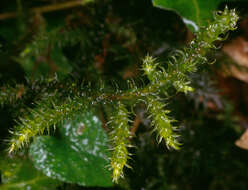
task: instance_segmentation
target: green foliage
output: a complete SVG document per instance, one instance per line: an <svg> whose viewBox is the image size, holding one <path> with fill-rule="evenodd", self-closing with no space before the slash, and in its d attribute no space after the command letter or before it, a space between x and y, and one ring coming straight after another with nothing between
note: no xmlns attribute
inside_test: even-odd
<svg viewBox="0 0 248 190"><path fill-rule="evenodd" d="M86 186L100 186L104 187L112 185L110 174L106 167L108 164L108 149L107 145L108 139L106 133L101 127L101 123L97 117L88 111L84 111L64 121L62 125L58 126L59 136L55 138L56 137L45 136L37 137L31 145L29 154L34 163L35 167L42 171L46 176L66 182Z"/></svg>
<svg viewBox="0 0 248 190"><path fill-rule="evenodd" d="M192 29L195 30L199 30L199 27L205 25L211 20L212 16L212 12L217 9L218 5L222 2L224 2L224 0L207 0L209 1L201 0L192 0L184 1L164 0L153 0L153 2L154 6L169 10L171 10L175 11L186 20L183 21Z"/></svg>
<svg viewBox="0 0 248 190"><path fill-rule="evenodd" d="M60 185L59 184L59 182L43 175L40 171L36 170L31 164L30 160L17 157L11 159L6 156L1 156L0 165L1 177L3 184L4 185L0 185L0 189L3 190L25 190L29 189L44 190L51 190L56 189L56 186Z"/></svg>
<svg viewBox="0 0 248 190"><path fill-rule="evenodd" d="M176 139L178 135L174 132L176 128L171 125L172 121L168 115L169 110L163 110L164 105L157 100L159 96L171 96L168 92L170 89L175 88L177 92L182 92L187 93L193 89L189 86L190 82L188 74L197 71L197 68L206 61L205 55L208 49L215 48L214 43L217 40L224 40L219 36L224 34L230 30L234 30L238 17L233 9L229 11L227 7L223 12L215 14L215 20L197 34L195 39L190 43L189 47L177 52L168 62L166 70L165 65L159 64L151 57L146 57L143 63L143 69L150 81L148 85L141 88L135 87L125 92L117 91L113 97L113 92L109 93L107 88L101 87L101 91L90 93L90 90L85 92L88 98L82 97L67 98L65 102L58 105L52 101L57 97L45 99L34 109L30 111L30 115L20 119L20 124L16 126L12 133L12 137L10 141L10 145L9 152L22 148L24 145L29 143L31 138L44 133L46 128L48 132L51 126L55 126L65 118L71 118L75 112L85 109L86 101L91 101L97 104L110 99L118 99L116 100L128 99L136 101L141 100L145 101L148 109L153 119L152 124L160 137L158 139L160 143L164 139L168 147L178 149L179 144ZM127 148L129 145L129 137L131 137L128 126L128 113L124 106L120 103L117 114L113 115L112 124L114 125L111 137L113 144L113 153L111 161L111 166L113 170L113 179L116 183L118 178L123 175L123 168L126 164L129 154Z"/></svg>
<svg viewBox="0 0 248 190"><path fill-rule="evenodd" d="M18 95L20 84L15 88L5 87L0 93L0 105L6 105L10 103L15 104L16 100L24 94L23 107L26 112L20 116L11 132L9 143L9 153L13 153L32 143L29 150L29 155L38 169L48 176L64 182L87 186L102 186L107 187L112 185L110 175L105 166L110 165L112 172L112 181L116 183L124 176L125 166L130 167L128 161L131 157L132 145L135 127L131 128L134 115L130 112L140 107L147 110L148 118L153 129L157 136L158 142L164 142L168 147L176 150L180 148L178 129L181 129L179 123L184 119L175 117L174 112L179 110L170 105L173 97L178 94L185 94L193 92L190 75L195 72L207 62L207 54L209 50L216 49L215 43L225 40L228 31L235 30L238 17L234 10L226 10L214 13L214 20L197 32L194 38L187 47L177 50L165 61L160 62L152 56L146 56L141 67L144 75L137 74L137 78L143 83L136 82L136 78L129 81L128 85L120 79L127 78L123 73L126 68L118 68L131 62L138 67L137 61L144 52L134 45L140 41L139 36L143 36L143 31L136 34L130 24L123 23L110 14L107 10L113 10L111 5L106 10L89 6L82 11L97 17L94 24L86 15L78 16L73 14L65 19L69 26L50 29L45 28L39 29L30 43L25 44L15 60L19 62L29 78L23 87L25 90ZM199 15L191 16L201 23L201 19L209 16L210 10L214 9L218 3L211 2L208 7L208 13L203 12ZM96 109L101 117L106 130L109 134L109 144L107 143L108 139L97 116L91 113L91 109ZM40 75L48 76L54 73L58 74L60 80L55 79L39 79ZM112 154L109 162L107 147L111 148ZM127 57L128 53L133 53L135 58ZM143 51L154 50L154 46L147 48ZM51 128L58 129L54 134ZM112 84L113 78L119 80ZM180 122L176 122L173 118L177 118ZM108 14L103 19L102 14ZM40 135L55 135L53 136L39 136ZM119 46L115 45L118 40ZM174 126L175 122L179 127Z"/></svg>

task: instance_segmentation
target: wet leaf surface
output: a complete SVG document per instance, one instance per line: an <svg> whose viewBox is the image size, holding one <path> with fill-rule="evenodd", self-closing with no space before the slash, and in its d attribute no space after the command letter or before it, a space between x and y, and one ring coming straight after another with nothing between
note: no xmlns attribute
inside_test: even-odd
<svg viewBox="0 0 248 190"><path fill-rule="evenodd" d="M209 1L203 0L190 0L184 1L180 0L174 1L176 0L153 0L153 2L154 6L169 10L172 10L176 12L181 16L184 18L184 22L193 30L197 30L198 26L206 25L210 19L212 19L213 15L213 11L215 11L220 3L224 1L222 0L207 0Z"/></svg>
<svg viewBox="0 0 248 190"><path fill-rule="evenodd" d="M60 138L57 138L49 136L42 136L35 139L30 148L30 155L33 160L36 167L48 176L63 181L70 183L73 183L86 186L110 186L112 185L110 173L107 168L108 163L108 149L107 145L108 139L106 134L102 127L99 119L91 113L85 112L63 123L58 129L60 133Z"/></svg>

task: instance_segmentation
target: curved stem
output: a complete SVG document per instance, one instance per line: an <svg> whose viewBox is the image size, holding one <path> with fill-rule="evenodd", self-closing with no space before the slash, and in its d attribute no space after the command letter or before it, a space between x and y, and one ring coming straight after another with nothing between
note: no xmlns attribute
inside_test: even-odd
<svg viewBox="0 0 248 190"><path fill-rule="evenodd" d="M38 7L31 8L30 12L33 13L44 13L56 11L60 10L67 9L78 6L86 4L89 2L91 2L94 0L76 0L72 1L60 3ZM16 18L18 14L17 12L8 12L10 13L6 13L0 14L0 20L3 20L12 18Z"/></svg>

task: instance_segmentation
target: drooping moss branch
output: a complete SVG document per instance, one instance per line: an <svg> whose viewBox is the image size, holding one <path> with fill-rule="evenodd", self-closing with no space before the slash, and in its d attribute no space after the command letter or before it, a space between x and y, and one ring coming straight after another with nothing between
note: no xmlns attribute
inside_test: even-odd
<svg viewBox="0 0 248 190"><path fill-rule="evenodd" d="M127 161L130 156L128 152L128 147L130 147L131 146L130 141L131 134L129 125L128 124L129 120L128 115L128 111L123 104L119 102L118 108L116 110L116 114L111 117L110 124L112 126L112 130L110 133L111 139L113 146L112 150L111 167L113 169L113 173L112 177L114 182L118 182L119 177L123 177L123 170L124 166L128 166Z"/></svg>
<svg viewBox="0 0 248 190"><path fill-rule="evenodd" d="M169 110L165 110L165 106L162 102L158 101L156 97L149 97L147 98L148 106L148 110L152 119L152 126L154 126L154 132L158 133L157 134L158 141L159 143L163 140L165 140L167 147L170 148L179 149L179 147L180 143L178 142L177 137L180 136L176 134L175 131L178 128L174 126L171 124L175 121L168 116L168 115L170 112Z"/></svg>

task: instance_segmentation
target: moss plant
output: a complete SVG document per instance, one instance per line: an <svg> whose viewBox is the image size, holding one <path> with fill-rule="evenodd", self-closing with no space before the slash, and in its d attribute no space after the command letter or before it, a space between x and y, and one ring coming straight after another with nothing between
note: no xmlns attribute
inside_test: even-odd
<svg viewBox="0 0 248 190"><path fill-rule="evenodd" d="M45 132L50 130L50 127L55 126L67 117L71 117L75 112L79 112L86 107L96 107L100 105L105 106L106 104L111 105L114 111L111 113L109 134L112 144L112 149L111 167L113 171L113 181L118 183L118 179L123 176L123 170L124 166L128 166L127 162L130 155L127 148L131 146L130 138L132 137L130 130L130 114L128 110L133 108L137 103L145 103L152 122L154 130L158 137L158 142L164 141L168 148L179 149L180 145L177 138L179 135L176 131L177 127L173 125L174 119L169 115L170 111L166 107L170 100L170 96L179 92L187 93L194 90L190 85L189 74L197 71L198 67L207 62L205 55L211 49L215 49L215 42L223 40L228 31L235 29L238 17L234 10L228 10L227 8L222 12L218 12L214 14L214 20L195 34L195 38L188 46L183 49L176 51L173 56L169 58L167 62L160 63L154 58L150 56L146 56L143 61L142 69L149 82L140 87L134 85L127 90L111 88L107 87L103 82L92 85L88 84L86 85L76 81L70 87L66 86L62 87L64 91L71 95L64 98L63 93L57 93L62 89L60 84L47 88L41 93L48 93L47 98L41 98L34 107L29 109L29 114L19 119L18 123L11 132L11 137L9 140L9 153L16 151L29 144L32 138ZM0 105L13 103L18 98L21 102L30 91L31 86L21 86L26 92L17 97L13 94L20 91L20 84L14 88L10 87L2 87L3 90L0 94ZM36 50L34 52L39 51L39 47L44 48L44 41L40 37L34 42ZM80 38L74 38L71 43L80 42ZM53 38L58 35L54 34L47 37ZM32 45L30 48L24 51L32 51ZM68 38L66 42L71 40ZM129 102L133 102L131 106Z"/></svg>

